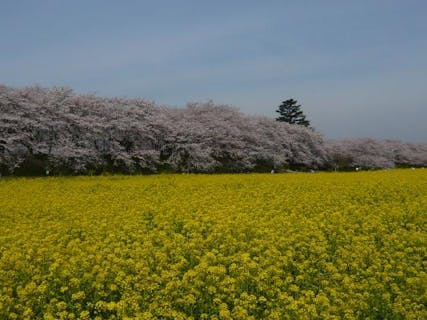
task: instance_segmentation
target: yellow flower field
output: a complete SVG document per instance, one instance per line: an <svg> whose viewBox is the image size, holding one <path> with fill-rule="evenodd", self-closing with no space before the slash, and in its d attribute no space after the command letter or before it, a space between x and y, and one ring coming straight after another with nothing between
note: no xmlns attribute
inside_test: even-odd
<svg viewBox="0 0 427 320"><path fill-rule="evenodd" d="M174 175L1 179L0 184L0 319L427 319L427 232L427 169L348 173L211 175Z"/></svg>

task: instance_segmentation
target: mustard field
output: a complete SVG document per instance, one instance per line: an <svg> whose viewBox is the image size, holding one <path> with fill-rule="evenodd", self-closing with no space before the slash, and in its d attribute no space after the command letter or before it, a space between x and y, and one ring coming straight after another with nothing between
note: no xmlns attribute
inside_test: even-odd
<svg viewBox="0 0 427 320"><path fill-rule="evenodd" d="M170 175L0 179L0 319L427 319L427 169L347 173L212 175Z"/></svg>

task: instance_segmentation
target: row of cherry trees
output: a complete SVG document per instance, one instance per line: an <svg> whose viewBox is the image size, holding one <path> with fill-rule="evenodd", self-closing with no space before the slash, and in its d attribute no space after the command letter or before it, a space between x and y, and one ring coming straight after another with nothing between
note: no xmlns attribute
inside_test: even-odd
<svg viewBox="0 0 427 320"><path fill-rule="evenodd" d="M418 143L408 143L396 140L377 140L366 138L362 139L331 140L327 142L330 164L336 168L343 169L349 169L357 167L369 169L380 169L397 167L422 167L427 166L427 144Z"/></svg>
<svg viewBox="0 0 427 320"><path fill-rule="evenodd" d="M326 141L320 134L309 128L278 122L266 117L248 116L229 106L216 105L211 102L188 104L186 108L167 108L139 99L117 98L104 98L93 95L78 95L68 88L46 88L34 87L18 89L0 85L0 173L21 175L56 174L96 174L106 172L135 173L147 173L163 171L182 172L241 172L278 170L287 168L316 169L352 168L358 166L366 168L388 168L396 165L419 166L427 165L427 145L406 143L398 141L356 140Z"/></svg>

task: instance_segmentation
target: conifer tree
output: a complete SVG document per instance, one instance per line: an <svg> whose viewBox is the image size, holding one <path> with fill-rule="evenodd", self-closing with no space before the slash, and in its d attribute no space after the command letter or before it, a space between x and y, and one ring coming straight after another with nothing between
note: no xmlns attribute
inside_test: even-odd
<svg viewBox="0 0 427 320"><path fill-rule="evenodd" d="M292 99L288 99L281 104L276 111L281 115L275 120L292 124L303 125L301 126L309 127L310 123L306 118L306 117L301 109L301 105L298 105L296 100Z"/></svg>

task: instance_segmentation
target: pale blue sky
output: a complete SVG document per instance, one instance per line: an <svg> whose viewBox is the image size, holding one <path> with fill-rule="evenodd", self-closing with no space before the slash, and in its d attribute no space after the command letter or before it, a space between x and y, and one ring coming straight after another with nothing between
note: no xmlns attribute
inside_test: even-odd
<svg viewBox="0 0 427 320"><path fill-rule="evenodd" d="M204 101L208 99L237 106L245 113L276 117L274 110L286 98L297 98L315 128L330 138L359 137L392 138L427 142L427 0L390 0L234 1L184 1L80 1L42 0L38 1L0 0L0 83L15 86L27 86L37 84L44 86L68 86L80 93L93 92L105 96L141 97L166 105L181 106L190 101Z"/></svg>

